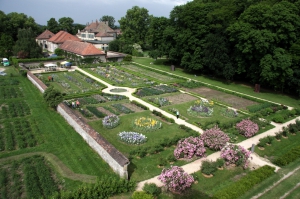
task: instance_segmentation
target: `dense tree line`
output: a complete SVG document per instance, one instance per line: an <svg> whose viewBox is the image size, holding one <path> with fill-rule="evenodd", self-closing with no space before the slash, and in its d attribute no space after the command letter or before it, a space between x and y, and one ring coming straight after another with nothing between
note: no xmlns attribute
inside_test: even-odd
<svg viewBox="0 0 300 199"><path fill-rule="evenodd" d="M300 95L300 72L299 68L300 62L300 0L283 1L279 0L265 0L261 1L255 0L194 0L183 5L177 6L171 11L169 18L148 16L144 14L138 19L145 18L143 23L135 19L134 13L140 13L143 8L134 7L127 11L127 15L119 21L123 34L118 44L120 51L127 52L124 48L124 40L127 44L138 43L142 45L143 49L149 48L149 55L154 58L165 56L169 59L170 63L182 67L187 71L191 71L200 74L205 74L229 80L241 80L271 88L277 91ZM138 30L138 36L133 38ZM147 30L147 34L143 33Z"/></svg>

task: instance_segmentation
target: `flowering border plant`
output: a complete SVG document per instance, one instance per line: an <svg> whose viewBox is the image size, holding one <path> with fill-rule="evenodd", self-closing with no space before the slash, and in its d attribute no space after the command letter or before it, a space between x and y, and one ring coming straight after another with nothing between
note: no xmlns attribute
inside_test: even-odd
<svg viewBox="0 0 300 199"><path fill-rule="evenodd" d="M119 121L120 121L119 117L115 115L108 115L110 116L105 116L102 121L103 126L109 129L115 128L115 127L119 125Z"/></svg>
<svg viewBox="0 0 300 199"><path fill-rule="evenodd" d="M164 183L168 190L169 190L176 193L181 193L191 186L194 181L194 177L185 172L184 171L181 167L175 166L174 166L168 169L163 169L162 172L158 178L160 180Z"/></svg>
<svg viewBox="0 0 300 199"><path fill-rule="evenodd" d="M194 105L190 106L187 110L188 114L192 115L193 116L197 116L208 117L212 116L213 112L213 104L212 100L211 102L200 100L196 100L198 101L195 101Z"/></svg>
<svg viewBox="0 0 300 199"><path fill-rule="evenodd" d="M187 158L191 159L195 155L199 157L204 157L205 155L206 150L204 146L204 142L202 141L200 137L192 137L192 136L187 138L179 140L175 150L174 151L174 155L176 159L183 158Z"/></svg>
<svg viewBox="0 0 300 199"><path fill-rule="evenodd" d="M253 122L249 119L245 119L240 122L236 124L236 128L238 129L241 134L248 138L253 136L258 132L259 128L257 124Z"/></svg>
<svg viewBox="0 0 300 199"><path fill-rule="evenodd" d="M212 128L205 131L204 132L201 136L201 138L206 146L207 146L211 149L216 150L221 150L230 140L229 136L225 133L219 128L216 126Z"/></svg>
<svg viewBox="0 0 300 199"><path fill-rule="evenodd" d="M152 118L148 117L140 117L142 118L135 119L134 124L133 122L133 127L138 130L140 131L147 132L154 131L161 128L162 124L161 122Z"/></svg>
<svg viewBox="0 0 300 199"><path fill-rule="evenodd" d="M248 160L250 156L251 152L242 147L242 146L230 144L230 145L224 147L221 151L221 158L225 159L226 165L234 164L237 166L238 166L242 165L245 170L248 166Z"/></svg>
<svg viewBox="0 0 300 199"><path fill-rule="evenodd" d="M139 145L145 143L147 141L147 137L145 135L137 133L138 132L128 132L122 131L124 132L120 132L118 135L121 141L122 141L128 144L132 144Z"/></svg>
<svg viewBox="0 0 300 199"><path fill-rule="evenodd" d="M224 108L221 110L221 114L226 117L233 118L238 116L238 112L236 110L229 108Z"/></svg>

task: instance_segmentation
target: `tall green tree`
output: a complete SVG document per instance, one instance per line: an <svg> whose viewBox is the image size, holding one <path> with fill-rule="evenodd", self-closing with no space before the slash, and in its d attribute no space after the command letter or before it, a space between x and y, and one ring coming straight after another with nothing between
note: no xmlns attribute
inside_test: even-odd
<svg viewBox="0 0 300 199"><path fill-rule="evenodd" d="M141 8L137 6L135 6L128 10L127 9L126 15L119 20L121 30L122 30L122 39L131 44L136 43L140 44L142 47L145 46L146 42L146 36L149 28L150 20L150 15L148 14L148 10L145 8Z"/></svg>
<svg viewBox="0 0 300 199"><path fill-rule="evenodd" d="M63 100L63 96L61 92L56 89L52 86L51 86L49 87L45 90L45 91L43 95L43 97L47 104L52 108L56 108L60 102L61 103Z"/></svg>
<svg viewBox="0 0 300 199"><path fill-rule="evenodd" d="M49 22L48 20L47 23L47 29L53 33L55 34L59 32L60 28L58 23L55 18L50 18Z"/></svg>
<svg viewBox="0 0 300 199"><path fill-rule="evenodd" d="M108 26L113 29L117 28L116 27L115 24L115 18L113 16L105 15L101 17L100 20L101 21L107 21L108 22Z"/></svg>
<svg viewBox="0 0 300 199"><path fill-rule="evenodd" d="M13 47L15 43L13 40L13 38L11 36L4 33L3 32L0 36L0 57L7 57L7 58L13 55Z"/></svg>
<svg viewBox="0 0 300 199"><path fill-rule="evenodd" d="M60 31L61 30L66 31L71 34L73 34L74 30L73 24L74 22L72 18L68 17L63 17L58 20L59 24ZM75 32L77 31L76 29Z"/></svg>
<svg viewBox="0 0 300 199"><path fill-rule="evenodd" d="M35 58L42 57L42 49L37 43L35 40L36 36L30 27L27 29L19 29L18 34L18 40L17 40L13 49L14 54L19 56L21 58Z"/></svg>

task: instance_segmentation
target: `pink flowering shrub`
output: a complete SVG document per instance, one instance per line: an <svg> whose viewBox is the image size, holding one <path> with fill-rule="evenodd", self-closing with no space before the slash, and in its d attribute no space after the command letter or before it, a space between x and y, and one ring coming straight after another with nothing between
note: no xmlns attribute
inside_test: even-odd
<svg viewBox="0 0 300 199"><path fill-rule="evenodd" d="M224 147L221 151L221 159L222 157L225 161L226 165L232 164L236 164L236 166L238 166L242 165L245 170L248 166L248 160L250 156L251 152L242 147L242 146L230 144L230 145Z"/></svg>
<svg viewBox="0 0 300 199"><path fill-rule="evenodd" d="M257 124L248 119L245 119L240 122L236 124L236 127L240 132L242 134L246 137L248 138L253 136L258 132L259 128Z"/></svg>
<svg viewBox="0 0 300 199"><path fill-rule="evenodd" d="M185 172L184 171L181 167L175 166L174 166L168 169L163 169L162 172L158 178L160 180L164 183L168 190L169 190L176 193L179 192L181 193L182 192L191 186L194 181L194 177Z"/></svg>
<svg viewBox="0 0 300 199"><path fill-rule="evenodd" d="M230 139L228 135L222 131L216 126L212 128L205 131L204 132L201 136L201 137L206 147L207 145L210 149L217 150L221 150L226 144L226 143L230 141Z"/></svg>
<svg viewBox="0 0 300 199"><path fill-rule="evenodd" d="M174 155L176 159L183 158L187 158L191 159L195 155L199 157L203 157L205 154L206 150L204 146L204 144L200 137L191 137L193 136L186 138L178 141L176 149L174 151Z"/></svg>

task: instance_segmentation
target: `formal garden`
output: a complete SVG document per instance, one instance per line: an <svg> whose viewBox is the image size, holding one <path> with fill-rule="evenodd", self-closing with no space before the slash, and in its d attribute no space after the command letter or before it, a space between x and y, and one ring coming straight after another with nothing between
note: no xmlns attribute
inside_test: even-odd
<svg viewBox="0 0 300 199"><path fill-rule="evenodd" d="M121 93L115 94L102 93L101 91L105 86L78 72L59 72L36 75L44 82L65 93L64 102L77 113L109 142L130 160L129 170L129 179L123 191L108 193L100 189L96 193L105 197L118 193L120 198L133 196L165 198L212 198L240 198L249 190L256 194L253 188L277 175L272 167L266 166L254 169L248 164L252 154L238 143L274 128L274 125L289 121L300 115L298 108L291 110L285 105L271 103L258 99L242 96L219 89L214 90L211 86L189 79L184 80L168 74L165 80L160 72L152 71L148 74L146 68L135 65L118 64L110 67L95 67L89 68L85 66L84 70L114 85L134 87L138 87L134 96L156 107L158 110L151 111L144 105L136 101L131 101ZM123 184L107 165L60 116L40 102L43 95L27 80L12 72L16 77L5 77L0 80L0 123L0 170L2 174L0 184L1 193L4 198L25 197L43 197L54 194L55 198L61 198L60 193L73 197L69 190L76 190L76 194L83 194L84 190L94 190L108 179L112 179L116 186ZM273 137L262 138L255 149L255 153L268 159L274 164L286 168L299 158L299 139L300 121L295 124L284 128ZM204 130L202 135L186 126L176 124L175 120L162 114L159 109L175 116L176 112L180 111L180 118ZM146 184L142 192L133 192L135 182L140 182L159 175L159 180L166 185L161 189L152 184ZM189 175L180 167L201 158L204 160L197 172ZM215 162L205 161L205 157L219 151L220 156ZM29 179L39 179L37 184L28 184ZM10 191L6 184L11 183L14 191ZM95 176L105 176L96 182ZM81 182L95 182L81 186ZM20 175L24 177L24 181L19 181ZM47 165L42 172L40 166ZM54 160L60 163L55 165ZM49 182L49 187L44 186ZM67 169L72 170L68 174ZM54 158L48 154L53 154Z"/></svg>

